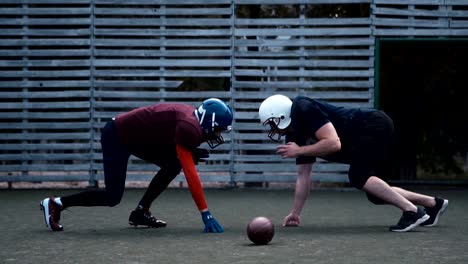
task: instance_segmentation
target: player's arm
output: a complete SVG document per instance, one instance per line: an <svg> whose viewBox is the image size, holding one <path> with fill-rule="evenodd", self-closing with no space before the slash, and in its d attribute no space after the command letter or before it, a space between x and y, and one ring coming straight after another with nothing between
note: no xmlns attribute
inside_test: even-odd
<svg viewBox="0 0 468 264"><path fill-rule="evenodd" d="M192 152L185 148L177 144L177 153L183 170L193 199L197 206L200 212L207 211L208 209L201 182L193 160Z"/></svg>
<svg viewBox="0 0 468 264"><path fill-rule="evenodd" d="M205 197L200 179L193 160L192 152L189 150L177 144L176 150L183 170L193 199L202 215L202 219L205 224L205 232L223 232L223 228L218 224L216 220L211 214L208 209L207 203Z"/></svg>
<svg viewBox="0 0 468 264"><path fill-rule="evenodd" d="M318 140L315 144L300 146L293 142L289 142L285 145L281 145L277 147L277 153L281 155L282 158L295 158L299 156L309 156L322 157L335 152L339 151L341 148L341 143L335 128L331 122L328 122L316 131L315 136Z"/></svg>
<svg viewBox="0 0 468 264"><path fill-rule="evenodd" d="M309 194L311 186L311 182L310 177L312 170L312 164L311 163L307 164L298 164L297 169L297 178L295 187L294 202L293 207L291 210L290 214L285 217L283 225L286 226L299 226L300 222L300 215L302 211Z"/></svg>

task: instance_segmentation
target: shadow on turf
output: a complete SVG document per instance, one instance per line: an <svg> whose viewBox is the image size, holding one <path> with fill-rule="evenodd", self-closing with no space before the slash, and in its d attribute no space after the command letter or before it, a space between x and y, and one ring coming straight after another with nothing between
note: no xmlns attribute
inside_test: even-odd
<svg viewBox="0 0 468 264"><path fill-rule="evenodd" d="M402 233L389 231L388 226L384 225L375 225L371 226L367 225L329 226L325 226L308 225L310 226L292 227L276 227L276 232L272 241L266 245L256 245L251 242L241 244L241 246L248 247L252 247L281 246L289 243L290 237L301 236L310 236L311 241L313 239L319 240L323 237L338 236L361 236L366 237L375 235L380 236L407 234L405 235L417 234L421 234L426 232L430 232L433 228L427 227L419 227L407 232ZM298 239L305 239L303 237Z"/></svg>
<svg viewBox="0 0 468 264"><path fill-rule="evenodd" d="M147 236L162 237L188 237L197 237L204 234L201 228L178 227L176 228L151 228L119 227L110 227L88 228L77 228L69 227L71 228L66 228L61 232L55 232L45 229L47 228L34 230L33 232L39 235L47 235L47 234L64 236L77 237L102 236L111 237L120 237L124 238L127 237L142 236L149 237Z"/></svg>
<svg viewBox="0 0 468 264"><path fill-rule="evenodd" d="M393 233L399 233L389 231L389 225L304 225L306 226L294 227L279 227L276 229L277 233L282 234L287 234L285 233L293 234L328 235L344 235L342 234L351 235L368 235L372 234ZM418 227L408 233L428 232L430 228L426 227Z"/></svg>
<svg viewBox="0 0 468 264"><path fill-rule="evenodd" d="M54 235L75 237L80 238L84 238L92 236L104 236L110 238L120 238L142 236L140 237L179 238L195 238L201 236L219 235L217 234L206 234L202 232L202 228L198 227L181 227L149 228L141 227L137 228L133 227L119 227L112 226L108 227L91 228L75 227L71 227L61 232L53 232L44 228L32 231L40 235ZM390 232L387 225L306 225L298 227L288 227L276 226L276 230L275 237L269 245L274 244L281 244L281 238L298 235L303 236L309 236L314 239L318 236L338 236L349 235L363 236L389 234L398 234L398 232ZM236 234L245 235L245 230L237 228L227 228L224 233L225 235ZM432 228L428 227L419 227L405 234L430 232ZM263 246L250 243L245 243L244 246Z"/></svg>

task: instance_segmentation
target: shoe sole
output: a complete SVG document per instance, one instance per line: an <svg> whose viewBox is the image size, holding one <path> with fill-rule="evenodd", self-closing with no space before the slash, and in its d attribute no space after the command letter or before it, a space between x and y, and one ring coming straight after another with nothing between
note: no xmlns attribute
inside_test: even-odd
<svg viewBox="0 0 468 264"><path fill-rule="evenodd" d="M40 202L40 207L41 211L43 211L44 220L47 228L51 229L52 230L50 226L49 219L49 210L48 206L49 198L46 198Z"/></svg>
<svg viewBox="0 0 468 264"><path fill-rule="evenodd" d="M128 223L130 226L134 226L135 228L138 227L138 224L136 224L132 222L129 221Z"/></svg>
<svg viewBox="0 0 468 264"><path fill-rule="evenodd" d="M156 226L141 225L139 226L143 226L147 228L161 228L166 227L167 224L162 224L164 225ZM128 221L129 225L134 226L136 228L138 228L139 224L137 224L133 222L129 221L129 223Z"/></svg>
<svg viewBox="0 0 468 264"><path fill-rule="evenodd" d="M391 231L396 232L406 232L411 230L418 226L429 219L430 217L429 215L425 214L424 216L420 218L414 223L403 229L391 229Z"/></svg>
<svg viewBox="0 0 468 264"><path fill-rule="evenodd" d="M438 223L439 217L440 216L444 213L447 208L449 203L448 200L444 200L443 204L441 208L438 212L433 223L428 225L423 225L421 226L430 227L434 226Z"/></svg>

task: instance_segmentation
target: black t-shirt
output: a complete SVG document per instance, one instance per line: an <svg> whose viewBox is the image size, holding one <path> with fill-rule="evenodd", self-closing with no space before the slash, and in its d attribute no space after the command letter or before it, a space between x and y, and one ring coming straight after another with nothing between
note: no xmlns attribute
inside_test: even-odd
<svg viewBox="0 0 468 264"><path fill-rule="evenodd" d="M364 115L361 113L372 111L358 108L352 108L337 106L321 101L302 96L298 96L293 101L291 112L291 121L292 131L288 132L286 136L286 142L294 142L300 146L309 145L318 141L315 135L317 130L327 123L331 122L336 130L342 146L341 150L323 158L330 161L345 163L349 163L350 157L350 153L354 136L358 133L358 129L362 126ZM315 163L316 157L310 156L301 156L296 159L297 164Z"/></svg>

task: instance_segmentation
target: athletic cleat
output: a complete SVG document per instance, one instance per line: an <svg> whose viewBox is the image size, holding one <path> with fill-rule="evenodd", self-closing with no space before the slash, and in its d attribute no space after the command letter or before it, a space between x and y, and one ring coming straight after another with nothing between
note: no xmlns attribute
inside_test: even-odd
<svg viewBox="0 0 468 264"><path fill-rule="evenodd" d="M404 211L402 216L397 224L397 225L389 227L390 231L397 232L407 232L420 225L424 222L430 218L421 207L418 207L417 212L408 211Z"/></svg>
<svg viewBox="0 0 468 264"><path fill-rule="evenodd" d="M58 204L55 202L55 198L52 196L49 198L44 199L40 203L40 207L43 212L46 226L53 231L63 231L63 226L59 224L60 218L60 214L62 210L62 206Z"/></svg>
<svg viewBox="0 0 468 264"><path fill-rule="evenodd" d="M165 227L167 225L164 221L157 219L153 216L152 215L150 211L146 209L137 209L133 211L132 211L129 218L129 224L134 226L136 227L139 225L155 228Z"/></svg>
<svg viewBox="0 0 468 264"><path fill-rule="evenodd" d="M425 207L426 214L427 213L430 217L429 219L421 224L421 226L435 226L438 222L440 216L444 213L448 206L448 200L439 197L435 197L436 205L432 207Z"/></svg>

